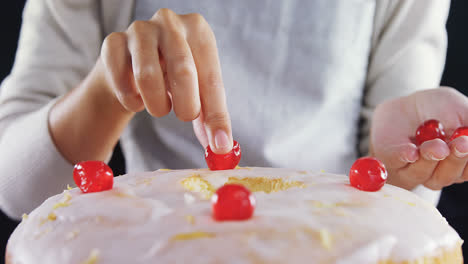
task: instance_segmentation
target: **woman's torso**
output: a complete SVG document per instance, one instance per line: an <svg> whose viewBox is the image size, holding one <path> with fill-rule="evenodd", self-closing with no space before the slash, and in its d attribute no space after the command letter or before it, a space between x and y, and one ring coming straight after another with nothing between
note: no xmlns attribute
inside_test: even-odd
<svg viewBox="0 0 468 264"><path fill-rule="evenodd" d="M317 170L322 169L332 172L345 172L356 157L359 118L372 36L375 0L332 0L260 1L239 0L235 1L137 0L133 17L138 20L147 20L160 8L169 8L178 13L200 13L205 17L216 35L234 138L242 145L242 166L290 167ZM140 112L131 123L120 140L125 154L128 171L143 171L164 168L180 169L184 168L205 167L203 150L194 135L191 123L180 122L173 114L157 119L144 112Z"/></svg>

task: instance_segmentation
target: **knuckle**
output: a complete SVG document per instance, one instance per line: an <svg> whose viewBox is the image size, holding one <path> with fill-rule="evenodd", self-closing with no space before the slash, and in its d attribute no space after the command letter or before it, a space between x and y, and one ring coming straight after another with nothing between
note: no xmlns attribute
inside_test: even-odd
<svg viewBox="0 0 468 264"><path fill-rule="evenodd" d="M203 84L207 88L211 90L212 89L219 89L223 88L223 82L220 76L215 72L214 72L207 73L207 74Z"/></svg>
<svg viewBox="0 0 468 264"><path fill-rule="evenodd" d="M185 122L192 121L196 119L200 115L201 107L200 102L197 100L190 100L182 101L182 99L180 96L177 100L177 97L174 104L174 111L178 119Z"/></svg>
<svg viewBox="0 0 468 264"><path fill-rule="evenodd" d="M176 111L176 115L178 118L180 120L184 122L192 121L199 117L200 109L192 108L193 109L188 109L184 111Z"/></svg>
<svg viewBox="0 0 468 264"><path fill-rule="evenodd" d="M176 21L176 17L178 16L175 12L170 9L166 8L160 8L155 14L153 18L161 24L165 26L168 26L174 24Z"/></svg>
<svg viewBox="0 0 468 264"><path fill-rule="evenodd" d="M167 8L163 8L159 9L156 13L156 15L159 17L165 17L172 16L174 13L171 9Z"/></svg>
<svg viewBox="0 0 468 264"><path fill-rule="evenodd" d="M193 63L192 59L188 56L184 55L180 55L177 59L175 59L173 70L173 74L178 77L187 78L188 78L192 77L196 75L196 70L193 64Z"/></svg>
<svg viewBox="0 0 468 264"><path fill-rule="evenodd" d="M121 32L113 32L106 37L103 42L101 52L104 56L109 55L112 50L118 49L126 45L126 37L125 33Z"/></svg>
<svg viewBox="0 0 468 264"><path fill-rule="evenodd" d="M187 41L184 34L183 29L181 28L176 24L168 24L170 25L166 25L163 32L163 35L165 35L167 40L171 42L172 44L177 45L181 45L181 44L186 42Z"/></svg>
<svg viewBox="0 0 468 264"><path fill-rule="evenodd" d="M207 22L203 16L201 14L197 13L191 13L186 15L188 22L188 24L192 27L197 30L205 30L210 27L209 26Z"/></svg>
<svg viewBox="0 0 468 264"><path fill-rule="evenodd" d="M205 123L210 127L212 128L219 127L223 127L228 126L228 125L230 122L230 118L227 112L213 112L215 113L210 113L204 114Z"/></svg>
<svg viewBox="0 0 468 264"><path fill-rule="evenodd" d="M157 72L156 70L156 66L151 64L145 64L147 65L143 65L135 66L133 70L134 72L134 77L137 82L144 82L150 80L151 80L155 77Z"/></svg>
<svg viewBox="0 0 468 264"><path fill-rule="evenodd" d="M152 27L152 26L149 22L140 20L136 20L129 26L128 30L129 34L140 35L147 33Z"/></svg>

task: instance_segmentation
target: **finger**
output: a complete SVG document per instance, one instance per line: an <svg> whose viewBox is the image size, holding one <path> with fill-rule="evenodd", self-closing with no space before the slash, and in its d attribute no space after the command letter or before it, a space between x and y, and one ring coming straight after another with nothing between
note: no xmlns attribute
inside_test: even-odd
<svg viewBox="0 0 468 264"><path fill-rule="evenodd" d="M384 163L387 168L396 169L400 169L408 165L408 164L416 162L419 158L419 152L417 146L412 143L402 143L404 144L395 145L387 147L383 149L378 151L378 158Z"/></svg>
<svg viewBox="0 0 468 264"><path fill-rule="evenodd" d="M218 52L214 35L208 24L200 14L188 14L181 17L189 29L187 37L190 45L197 69L200 88L200 97L205 128L210 147L215 153L221 154L229 152L233 146L233 142L230 117L228 112L224 87L222 79L221 68L218 56Z"/></svg>
<svg viewBox="0 0 468 264"><path fill-rule="evenodd" d="M120 102L128 111L137 112L143 110L144 106L143 102L136 89L131 77L131 60L127 45L127 37L125 33L115 32L107 36L102 45L101 56L106 69L106 75L116 96Z"/></svg>
<svg viewBox="0 0 468 264"><path fill-rule="evenodd" d="M185 30L183 25L179 20L178 15L168 9L160 9L153 19L158 26L165 29L160 31L160 44L161 54L164 60L169 86L169 90L172 96L172 101L175 114L181 121L191 121L195 119L199 116L201 106L198 83L197 71L191 51L185 37Z"/></svg>
<svg viewBox="0 0 468 264"><path fill-rule="evenodd" d="M463 183L468 181L468 166L465 166L464 170L461 177L456 180L456 183Z"/></svg>
<svg viewBox="0 0 468 264"><path fill-rule="evenodd" d="M440 161L434 172L432 177L424 184L432 189L440 189L444 187L448 186L455 182L457 179L461 178L467 162L468 160L468 137L459 137L451 142L449 145L451 151L449 156L442 161Z"/></svg>
<svg viewBox="0 0 468 264"><path fill-rule="evenodd" d="M420 158L415 162L407 167L400 170L399 173L410 185L417 185L425 182L431 178L435 169L440 161L446 158L450 153L449 149L445 142L439 139L427 141L420 146L419 150L419 154Z"/></svg>
<svg viewBox="0 0 468 264"><path fill-rule="evenodd" d="M159 62L158 45L156 31L156 26L147 21L134 21L128 30L129 46L131 57L133 73L136 85L148 112L153 116L160 117L169 113L171 109L171 102L167 92L162 70Z"/></svg>
<svg viewBox="0 0 468 264"><path fill-rule="evenodd" d="M204 124L203 112L200 112L200 113L199 117L192 122L193 124L193 126L194 132L201 145L205 148L209 145L209 141L208 138Z"/></svg>

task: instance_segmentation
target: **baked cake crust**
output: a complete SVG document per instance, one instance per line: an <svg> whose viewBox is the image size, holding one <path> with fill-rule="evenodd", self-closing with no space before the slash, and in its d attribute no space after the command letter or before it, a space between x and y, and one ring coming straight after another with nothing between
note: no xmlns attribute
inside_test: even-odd
<svg viewBox="0 0 468 264"><path fill-rule="evenodd" d="M363 192L349 186L347 176L285 169L257 168L243 168L234 170L217 172L204 170L161 171L122 176L117 178L113 190L101 193L83 194L76 188L50 198L23 220L10 239L6 256L6 264L55 263L81 263L92 264L119 263L166 263L186 259L194 263L229 263L234 258L243 263L304 263L312 259L318 263L377 263L382 264L463 263L461 248L462 240L433 206L411 193L390 185L375 193ZM242 222L219 223L211 219L209 197L216 189L228 182L243 184L254 192L257 199L257 207L253 219Z"/></svg>

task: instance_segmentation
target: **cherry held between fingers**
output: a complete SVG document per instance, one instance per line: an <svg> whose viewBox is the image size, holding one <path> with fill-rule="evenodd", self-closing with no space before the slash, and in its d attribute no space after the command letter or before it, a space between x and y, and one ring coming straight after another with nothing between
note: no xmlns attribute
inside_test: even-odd
<svg viewBox="0 0 468 264"><path fill-rule="evenodd" d="M240 220L246 220L252 217L255 207L255 199L251 192L247 188L242 185L234 184L226 184L217 190L215 194L212 197L212 217L217 221Z"/></svg>
<svg viewBox="0 0 468 264"><path fill-rule="evenodd" d="M211 170L223 170L234 169L238 164L241 158L241 150L238 142L234 140L233 143L233 149L229 152L225 154L215 154L208 145L205 151L205 159L208 166Z"/></svg>
<svg viewBox="0 0 468 264"><path fill-rule="evenodd" d="M415 137L416 143L419 147L423 142L431 140L438 138L443 140L444 142L446 138L444 129L442 125L438 120L433 119L425 121L422 125L420 125L417 130Z"/></svg>
<svg viewBox="0 0 468 264"><path fill-rule="evenodd" d="M458 127L460 128L456 129L450 138L449 142L450 141L452 141L457 138L461 136L468 136L468 127Z"/></svg>
<svg viewBox="0 0 468 264"><path fill-rule="evenodd" d="M385 167L383 163L375 158L369 157L364 157L355 161L350 170L349 176L351 185L356 188L365 191L377 191L381 189L385 183L387 179L387 172Z"/></svg>
<svg viewBox="0 0 468 264"><path fill-rule="evenodd" d="M86 161L75 164L73 172L73 177L76 184L81 190L84 193L98 192L107 190L112 189L113 185L113 173L111 169L108 165L101 161Z"/></svg>

